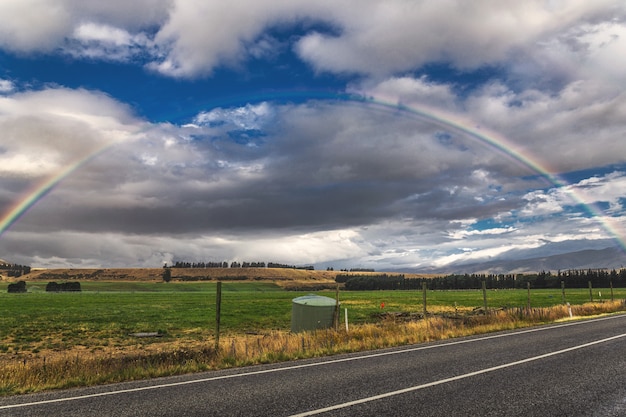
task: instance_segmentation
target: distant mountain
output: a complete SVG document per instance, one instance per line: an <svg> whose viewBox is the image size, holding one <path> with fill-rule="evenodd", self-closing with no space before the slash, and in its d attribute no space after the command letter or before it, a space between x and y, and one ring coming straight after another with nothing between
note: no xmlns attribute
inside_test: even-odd
<svg viewBox="0 0 626 417"><path fill-rule="evenodd" d="M446 267L415 271L404 271L411 272L453 274L476 273L495 274L518 273L525 273L574 269L598 269L605 268L618 270L626 266L626 253L619 248L611 247L597 250L583 250L547 256L522 259L505 259L476 263L447 265Z"/></svg>

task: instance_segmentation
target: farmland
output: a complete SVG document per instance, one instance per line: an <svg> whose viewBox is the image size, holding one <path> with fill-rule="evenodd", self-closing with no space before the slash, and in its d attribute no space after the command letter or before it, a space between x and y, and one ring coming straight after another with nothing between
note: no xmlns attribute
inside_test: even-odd
<svg viewBox="0 0 626 417"><path fill-rule="evenodd" d="M168 340L205 340L214 337L216 282L104 282L83 282L81 293L46 293L44 282L30 282L28 294L7 294L5 288L0 287L0 326L2 330L0 352L11 353L38 352L44 350L64 350L79 346L100 349L110 346L120 347L136 345L137 340L129 335L142 332L159 332L159 343ZM271 330L289 330L291 317L291 300L308 292L284 290L273 282L224 282L222 291L221 328L226 334L260 333ZM372 323L381 312L422 312L422 291L340 291L341 306L349 311L349 321L353 324ZM479 290L428 291L427 302L428 311L439 312L468 311L483 305L483 293ZM528 293L524 290L487 291L489 307L494 308L526 306ZM560 290L532 290L531 303L533 307L547 307L562 304L562 295ZM580 289L566 290L567 302L579 304L589 301L589 291ZM597 300L610 298L610 289L595 289L594 293ZM614 298L626 298L626 289L614 289ZM335 291L318 291L317 294L335 297Z"/></svg>
<svg viewBox="0 0 626 417"><path fill-rule="evenodd" d="M45 293L46 279L29 280L26 294L8 294L6 282L0 283L0 366L13 370L17 381L2 381L1 392L10 393L65 386L70 379L75 386L228 366L288 359L425 341L445 337L517 327L564 317L562 289L531 290L531 307L536 308L555 308L559 313L527 321L519 321L506 312L528 304L527 290L487 290L488 308L499 314L477 315L476 309L484 305L482 290L427 291L428 320L421 320L423 291L339 291L341 307L348 310L350 333L334 330L323 335L290 335L291 299L312 292L308 290L293 291L286 278L270 280L226 281L222 282L221 334L224 351L219 362L212 347L215 339L216 280L163 282L156 280L86 280L81 282L82 291L73 293ZM79 362L85 364L83 372L101 365L104 358L119 358L119 367L113 370L98 370L98 379L70 374L63 377L65 370L55 370L55 381L32 381L24 372L32 367L32 375L42 376L41 369L52 369L54 363L67 363L69 357L75 362L73 373L80 370ZM603 305L611 312L624 306L610 303L611 289L593 289L594 307L577 308L574 314L601 313ZM566 300L573 305L589 304L589 289L566 289ZM616 300L626 298L626 289L615 288L612 295ZM299 285L319 286L320 280L302 278ZM326 289L313 292L334 298L335 290ZM409 317L409 324L396 323L395 317ZM129 367L123 357L133 357L137 364ZM163 368L154 357L166 358L167 366ZM332 281L326 278L320 282L331 288ZM461 317L477 317L471 323ZM176 355L183 355L186 359L181 362ZM137 337L148 333L153 337Z"/></svg>

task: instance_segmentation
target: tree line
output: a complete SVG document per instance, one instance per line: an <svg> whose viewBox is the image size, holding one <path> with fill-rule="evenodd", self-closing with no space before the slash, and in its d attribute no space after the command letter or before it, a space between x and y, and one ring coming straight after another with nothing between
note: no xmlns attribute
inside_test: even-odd
<svg viewBox="0 0 626 417"><path fill-rule="evenodd" d="M406 286L410 281L419 281L417 280L407 280L404 275L389 275L385 274L371 275L358 275L338 274L334 280L338 283L343 283L346 290L389 290L412 289Z"/></svg>
<svg viewBox="0 0 626 417"><path fill-rule="evenodd" d="M428 290L444 290L481 289L483 281L488 289L504 289L527 288L528 283L534 288L560 288L563 281L568 288L587 288L590 282L595 288L606 288L610 286L619 287L626 287L626 269L614 270L594 269L586 270L569 270L556 272L544 271L534 274L457 274L431 278L407 278L403 275L389 275L385 274L373 275L355 275L341 274L337 275L335 281L344 284L346 290L421 290L424 282Z"/></svg>
<svg viewBox="0 0 626 417"><path fill-rule="evenodd" d="M210 261L208 262L196 262L176 261L170 268L267 268L303 269L306 270L314 270L314 266L309 265L307 266L300 266L284 264L273 262L268 262L267 264L264 262L243 262L233 261L229 263L227 261L219 262ZM162 268L168 268L167 262Z"/></svg>
<svg viewBox="0 0 626 417"><path fill-rule="evenodd" d="M16 264L0 263L0 270L6 271L8 277L19 277L27 274L31 272L31 267L29 266Z"/></svg>

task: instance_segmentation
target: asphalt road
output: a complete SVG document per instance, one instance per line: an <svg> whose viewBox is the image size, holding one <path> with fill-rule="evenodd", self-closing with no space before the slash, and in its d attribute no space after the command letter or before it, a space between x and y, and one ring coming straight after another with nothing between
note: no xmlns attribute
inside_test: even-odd
<svg viewBox="0 0 626 417"><path fill-rule="evenodd" d="M311 415L334 416L626 416L626 314L603 318L469 338L322 359L291 362L273 366L259 366L99 387L21 396L0 398L0 416L306 416Z"/></svg>

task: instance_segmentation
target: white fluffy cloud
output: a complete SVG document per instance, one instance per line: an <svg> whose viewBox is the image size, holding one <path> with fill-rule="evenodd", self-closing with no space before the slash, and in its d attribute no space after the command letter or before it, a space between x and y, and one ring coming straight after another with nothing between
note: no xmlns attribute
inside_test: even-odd
<svg viewBox="0 0 626 417"><path fill-rule="evenodd" d="M49 51L63 46L66 40L72 38L75 32L80 33L80 27L90 23L98 24L117 28L116 30L133 32L161 24L166 19L171 0L143 0L130 2L117 0L102 2L75 0L5 0L0 3L0 45L6 49L22 53Z"/></svg>
<svg viewBox="0 0 626 417"><path fill-rule="evenodd" d="M489 88L470 98L467 102L467 111L475 121L482 122L496 130L527 151L544 168L553 172L562 172L584 169L589 167L623 163L625 146L623 142L616 139L626 134L626 95L621 91L606 92L604 85L593 81L580 81L569 84L557 94L534 90L528 90L518 93L500 86L496 89Z"/></svg>
<svg viewBox="0 0 626 417"><path fill-rule="evenodd" d="M62 89L51 89L38 92L20 93L0 98L0 129L3 133L0 139L0 171L2 176L27 177L40 178L52 174L102 148L108 144L124 141L141 128L140 122L134 119L129 108L100 93Z"/></svg>
<svg viewBox="0 0 626 417"><path fill-rule="evenodd" d="M352 92L366 96L370 96L393 103L408 105L419 103L422 108L426 107L442 109L446 109L450 114L463 111L459 106L461 104L451 85L434 83L430 81L424 76L417 79L411 77L406 76L402 77L390 77L380 82L366 82L361 85L353 85Z"/></svg>
<svg viewBox="0 0 626 417"><path fill-rule="evenodd" d="M0 45L7 49L21 52L46 51L61 47L75 54L104 59L106 48L132 45L137 49L134 55L149 56L152 68L169 76L192 77L211 73L217 66L237 64L251 55L258 56L263 44L273 43L263 33L269 28L286 25L323 23L330 31L306 30L294 45L296 52L319 71L350 72L382 76L409 71L431 62L449 63L458 69L477 68L486 65L512 65L527 75L551 67L571 77L570 71L596 78L598 72L622 81L625 63L619 52L623 49L626 6L618 0L544 2L538 0L512 3L481 1L469 5L459 0L434 3L391 1L265 1L238 0L226 2L208 2L201 0L159 0L91 2L76 0L5 0L0 5Z"/></svg>
<svg viewBox="0 0 626 417"><path fill-rule="evenodd" d="M6 49L22 52L48 50L57 46L71 29L72 21L71 16L64 3L47 0L7 0L0 3L0 45Z"/></svg>
<svg viewBox="0 0 626 417"><path fill-rule="evenodd" d="M484 132L508 152L512 152L534 164L540 169L553 173L566 172L626 162L626 142L617 139L626 136L626 96L622 90L615 90L600 82L593 80L576 81L567 85L557 94L533 89L516 91L498 82L490 84L464 98L453 93L451 86L433 83L424 78L401 77L388 79L375 85L352 86L354 92L395 103L399 103L456 123L474 130L480 135ZM481 131L481 125L489 129Z"/></svg>
<svg viewBox="0 0 626 417"><path fill-rule="evenodd" d="M253 130L262 128L267 123L273 112L270 105L266 102L255 105L248 104L243 107L232 109L225 109L219 108L206 112L202 112L194 117L194 122L200 125L215 125L230 124L239 129L248 130Z"/></svg>
<svg viewBox="0 0 626 417"><path fill-rule="evenodd" d="M91 22L78 25L64 47L64 52L78 58L85 58L109 61L128 61L144 55L153 55L155 47L153 42L145 33L132 34L123 29L106 25Z"/></svg>
<svg viewBox="0 0 626 417"><path fill-rule="evenodd" d="M575 39L585 27L588 32L601 31L608 21L618 33L624 28L618 22L626 13L623 4L617 1L548 3L537 1L518 3L473 2L471 6L459 1L432 3L414 3L396 0L363 2L347 0L342 2L270 1L212 3L193 1L176 2L166 23L159 32L156 39L166 53L165 59L154 62L154 67L164 73L175 76L192 76L209 73L216 66L244 59L265 29L277 25L291 25L303 21L323 22L331 28L330 32L312 31L303 35L296 44L298 54L320 71L345 72L384 75L410 70L430 62L449 62L457 68L476 68L486 65L500 65L521 53L539 56L547 48L572 49L567 40L554 35L568 31ZM588 52L592 53L605 43L589 44ZM584 36L577 43L587 44Z"/></svg>
<svg viewBox="0 0 626 417"><path fill-rule="evenodd" d="M8 93L13 91L15 87L13 82L9 80L4 79L0 79L0 94L4 93Z"/></svg>

